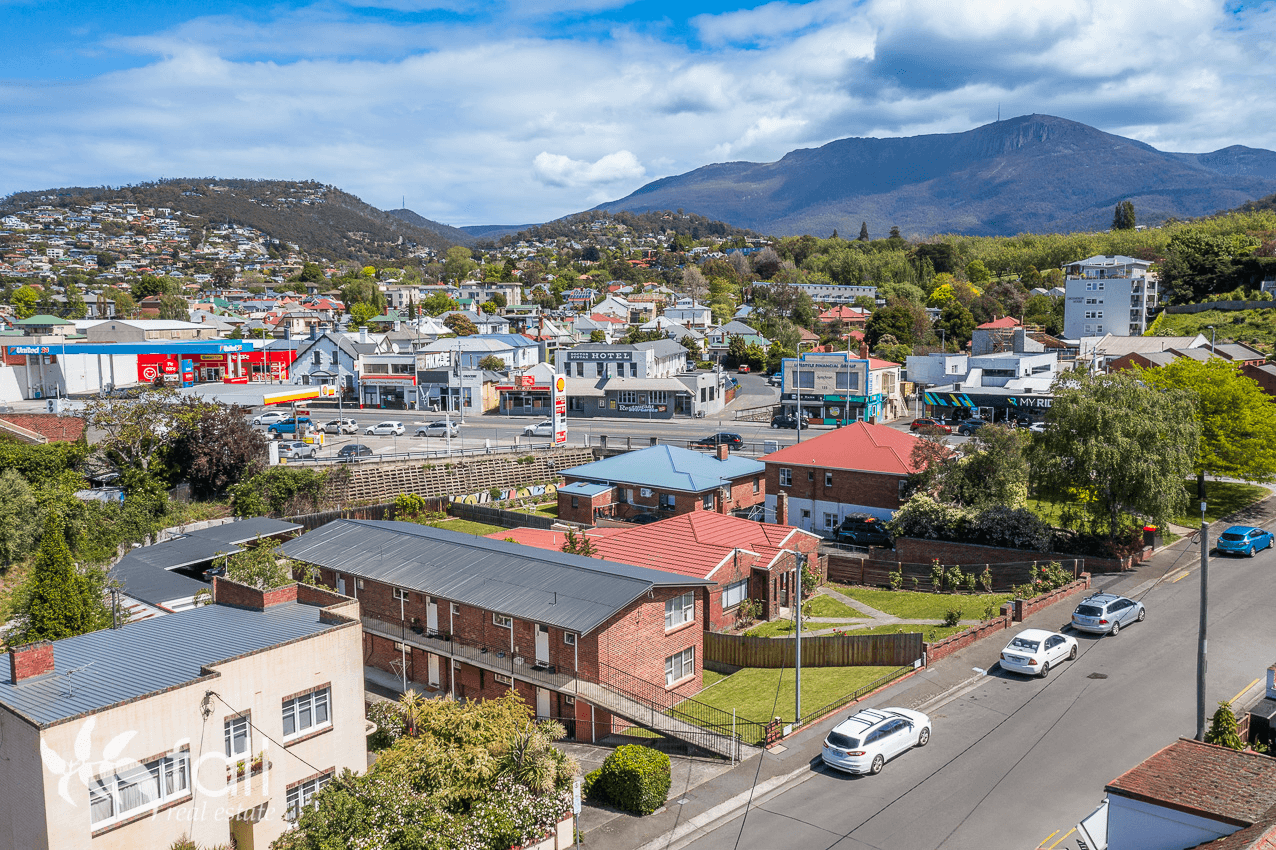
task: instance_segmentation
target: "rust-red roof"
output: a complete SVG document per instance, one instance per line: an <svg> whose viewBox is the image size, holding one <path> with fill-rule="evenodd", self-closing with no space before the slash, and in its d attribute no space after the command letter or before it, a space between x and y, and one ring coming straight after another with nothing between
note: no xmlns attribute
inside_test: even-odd
<svg viewBox="0 0 1276 850"><path fill-rule="evenodd" d="M913 449L920 440L911 434L882 425L863 422L856 422L785 448L760 458L764 463L788 464L798 466L817 466L828 469L840 469L902 475L910 475L914 470L911 459Z"/></svg>
<svg viewBox="0 0 1276 850"><path fill-rule="evenodd" d="M1007 316L983 324L977 325L978 329L1001 329L1019 327L1021 323L1013 317Z"/></svg>
<svg viewBox="0 0 1276 850"><path fill-rule="evenodd" d="M0 418L13 425L39 434L51 442L73 442L81 438L86 424L82 418L74 416L62 416L54 414L10 413Z"/></svg>
<svg viewBox="0 0 1276 850"><path fill-rule="evenodd" d="M1184 738L1180 738L1111 782L1106 788L1107 792L1246 828L1260 821L1276 804L1276 759L1252 753L1237 752L1227 748Z"/></svg>

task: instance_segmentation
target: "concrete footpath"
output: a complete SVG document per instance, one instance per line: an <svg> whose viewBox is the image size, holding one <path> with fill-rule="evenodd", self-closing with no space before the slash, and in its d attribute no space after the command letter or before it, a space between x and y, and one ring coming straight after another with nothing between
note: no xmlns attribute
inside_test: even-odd
<svg viewBox="0 0 1276 850"><path fill-rule="evenodd" d="M623 850L677 850L741 814L748 803L755 806L815 776L823 738L834 725L861 706L897 706L921 710L942 719L944 705L978 686L983 676L999 661L999 653L1011 635L1029 627L1059 631L1068 624L1072 610L1085 593L1106 590L1137 598L1160 581L1172 580L1199 567L1199 543L1188 534L1148 558L1133 571L1093 576L1091 591L1077 591L1008 630L996 633L890 685L793 734L759 756L719 772L689 763L674 769L675 781L664 809L643 819L600 809L594 817L587 805L582 817L583 846ZM1211 541L1231 524L1269 525L1276 520L1276 499L1270 498L1210 526ZM681 756L670 756L675 763L685 759Z"/></svg>

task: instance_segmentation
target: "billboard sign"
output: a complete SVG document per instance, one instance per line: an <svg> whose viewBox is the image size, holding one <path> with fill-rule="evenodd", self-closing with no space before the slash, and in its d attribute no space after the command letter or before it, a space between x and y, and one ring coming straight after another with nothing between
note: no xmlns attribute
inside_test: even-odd
<svg viewBox="0 0 1276 850"><path fill-rule="evenodd" d="M556 374L553 385L553 400L554 406L553 419L553 442L556 446L565 444L567 439L565 376Z"/></svg>

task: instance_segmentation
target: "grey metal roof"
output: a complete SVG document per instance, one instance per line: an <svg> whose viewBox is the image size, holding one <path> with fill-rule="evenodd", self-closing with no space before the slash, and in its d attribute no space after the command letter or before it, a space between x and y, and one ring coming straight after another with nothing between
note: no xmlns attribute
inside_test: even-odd
<svg viewBox="0 0 1276 850"><path fill-rule="evenodd" d="M726 460L720 460L712 454L662 444L626 453L559 471L564 477L585 479L596 482L617 483L694 493L701 493L729 485L732 480L744 476L762 474L766 466L759 461L730 454Z"/></svg>
<svg viewBox="0 0 1276 850"><path fill-rule="evenodd" d="M195 531L188 532L188 536L232 544L241 544L250 542L259 537L268 537L302 530L303 526L299 524L266 517L252 517Z"/></svg>
<svg viewBox="0 0 1276 850"><path fill-rule="evenodd" d="M55 673L14 685L7 665L0 665L0 703L44 726L198 679L203 667L300 638L321 633L334 627L319 621L320 607L285 602L260 612L219 605L210 605L54 642Z"/></svg>
<svg viewBox="0 0 1276 850"><path fill-rule="evenodd" d="M280 551L292 558L351 575L364 577L498 613L585 634L598 627L638 597L655 587L707 586L713 583L662 571L523 546L516 544L403 522L340 519L285 543Z"/></svg>

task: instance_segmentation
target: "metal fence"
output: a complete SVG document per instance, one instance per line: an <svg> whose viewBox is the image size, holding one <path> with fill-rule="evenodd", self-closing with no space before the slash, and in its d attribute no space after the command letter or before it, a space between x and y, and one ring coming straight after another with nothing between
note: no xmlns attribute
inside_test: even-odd
<svg viewBox="0 0 1276 850"><path fill-rule="evenodd" d="M795 726L803 726L820 719L829 713L868 694L913 671L917 665L908 665L899 668L843 696L813 710L803 712L803 716Z"/></svg>

